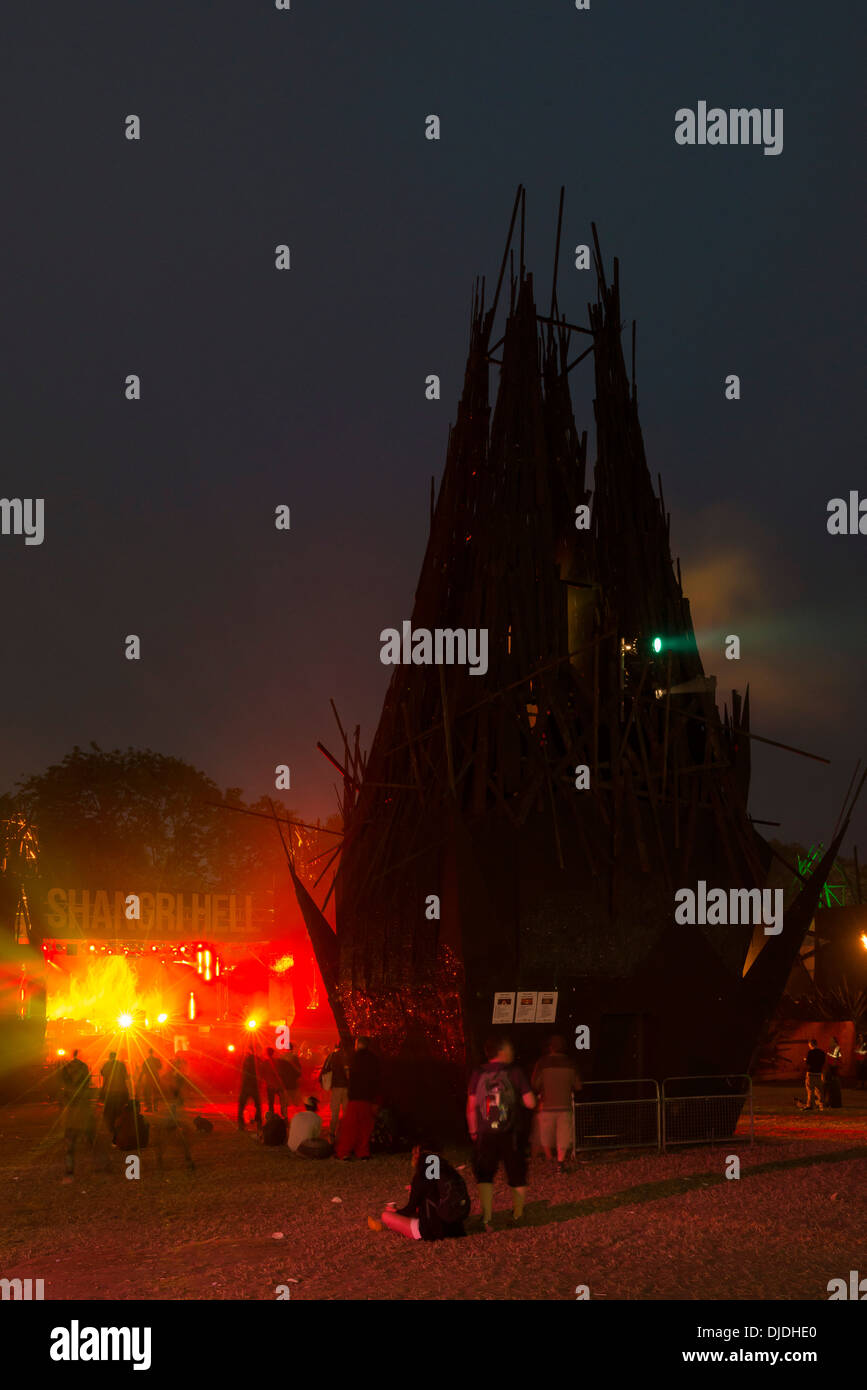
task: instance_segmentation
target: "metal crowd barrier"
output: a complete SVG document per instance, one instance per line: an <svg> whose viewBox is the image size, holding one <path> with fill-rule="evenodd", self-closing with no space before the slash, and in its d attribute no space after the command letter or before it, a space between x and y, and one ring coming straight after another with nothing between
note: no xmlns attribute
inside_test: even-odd
<svg viewBox="0 0 867 1390"><path fill-rule="evenodd" d="M651 1079L633 1079L621 1081L599 1081L585 1082L581 1091L573 1100L573 1152L640 1147L660 1147L660 1100L658 1083Z"/></svg>
<svg viewBox="0 0 867 1390"><path fill-rule="evenodd" d="M744 1073L724 1077L711 1076L666 1078L662 1086L662 1145L664 1150L676 1145L696 1144L731 1143L737 1124L746 1106L749 1117L749 1143L754 1142L753 1095L751 1078Z"/></svg>
<svg viewBox="0 0 867 1390"><path fill-rule="evenodd" d="M644 1147L666 1150L677 1145L731 1143L738 1123L745 1109L749 1117L748 1136L750 1145L754 1142L753 1092L751 1078L744 1073L725 1076L698 1076L666 1078L661 1087L653 1078L587 1082L572 1101L572 1152Z"/></svg>

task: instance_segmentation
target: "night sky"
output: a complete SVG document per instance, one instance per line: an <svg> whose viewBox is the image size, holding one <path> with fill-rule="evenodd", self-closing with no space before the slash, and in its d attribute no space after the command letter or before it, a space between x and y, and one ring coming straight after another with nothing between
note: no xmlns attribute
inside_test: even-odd
<svg viewBox="0 0 867 1390"><path fill-rule="evenodd" d="M827 501L867 485L861 445L864 187L857 137L863 78L859 7L790 0L594 0L584 13L569 0L297 1L284 13L269 0L42 0L7 13L3 41L2 496L45 498L45 543L0 536L5 658L0 698L0 790L60 759L75 743L147 747L184 758L251 798L274 790L274 765L289 763L293 788L280 799L309 818L334 811L333 771L314 747L338 742L328 697L369 747L390 671L379 662L379 631L408 617L427 534L429 476L440 477L463 374L473 276L495 282L517 183L528 186L527 260L548 300L560 184L567 186L559 303L580 324L596 283L568 254L596 221L607 262L619 255L624 315L638 319L638 400L651 472L660 471L705 665L726 691L752 684L754 731L831 757L832 767L756 746L751 814L783 823L777 836L827 840L864 739L866 538L827 535ZM784 152L775 158L755 147L683 148L674 143L675 109L708 105L784 108ZM592 431L590 361L572 374L579 425ZM867 848L867 797L849 839ZM723 659L725 634L741 635L741 662ZM724 400L724 377L741 375L742 400ZM124 399L127 374L142 376L142 401ZM424 378L439 373L443 399L425 401ZM124 637L141 636L142 660L125 660ZM291 271L273 268L277 244L291 246ZM125 117L141 117L142 141L125 140ZM427 114L441 117L441 141L424 139ZM291 531L274 529L277 505L291 506Z"/></svg>

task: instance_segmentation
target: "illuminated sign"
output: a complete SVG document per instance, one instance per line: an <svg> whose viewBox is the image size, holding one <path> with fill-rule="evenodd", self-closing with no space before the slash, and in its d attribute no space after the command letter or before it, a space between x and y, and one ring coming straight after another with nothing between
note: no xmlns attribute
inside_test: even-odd
<svg viewBox="0 0 867 1390"><path fill-rule="evenodd" d="M53 888L46 895L44 920L45 934L62 940L89 938L132 940L153 936L161 939L198 940L269 940L274 934L273 894L267 893L243 894L89 890Z"/></svg>

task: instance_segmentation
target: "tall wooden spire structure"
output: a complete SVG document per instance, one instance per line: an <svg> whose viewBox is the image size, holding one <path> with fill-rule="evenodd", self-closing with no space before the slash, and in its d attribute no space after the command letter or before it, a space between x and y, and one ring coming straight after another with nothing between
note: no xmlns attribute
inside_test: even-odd
<svg viewBox="0 0 867 1390"><path fill-rule="evenodd" d="M772 1009L786 978L770 967L771 940L759 957L766 982L742 1009L751 927L674 927L674 892L699 880L721 889L762 887L771 856L749 819L749 696L732 695L731 711L721 718L696 645L689 607L671 557L665 501L651 482L638 415L636 387L624 359L618 263L608 283L594 227L597 292L586 327L571 324L559 310L555 274L549 314L540 311L533 276L522 262L510 276L504 328L492 342L522 192L520 188L493 303L486 305L484 282L474 288L466 374L411 615L412 629L486 629L489 665L483 675L461 665L396 665L366 765L356 757L349 768L344 846L336 884L338 987L351 1026L376 1038L385 1055L465 1066L490 1025L493 991L557 989L557 1032L591 1024L593 1074L609 1077L736 1071L747 1067L763 1009ZM569 378L583 358L595 371L596 460L591 492L587 472L587 435L575 425ZM408 615L397 611L385 621L396 629Z"/></svg>

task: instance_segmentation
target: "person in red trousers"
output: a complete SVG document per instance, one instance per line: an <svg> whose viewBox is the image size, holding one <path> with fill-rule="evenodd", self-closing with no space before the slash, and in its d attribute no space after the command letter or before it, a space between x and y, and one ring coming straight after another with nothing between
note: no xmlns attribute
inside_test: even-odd
<svg viewBox="0 0 867 1390"><path fill-rule="evenodd" d="M360 1036L355 1043L355 1049L349 1062L348 1091L348 1103L339 1127L335 1155L338 1159L347 1160L353 1157L367 1160L370 1156L370 1140L374 1126L376 1113L381 1103L379 1058L369 1050L369 1039Z"/></svg>

